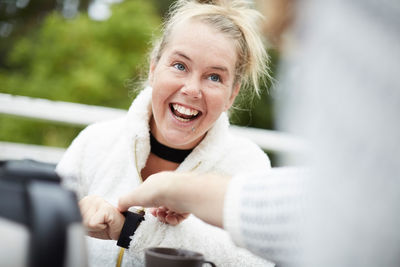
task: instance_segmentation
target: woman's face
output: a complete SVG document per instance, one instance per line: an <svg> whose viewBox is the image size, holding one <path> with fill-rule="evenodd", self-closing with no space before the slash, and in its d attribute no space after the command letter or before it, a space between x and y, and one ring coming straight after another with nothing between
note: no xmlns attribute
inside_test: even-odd
<svg viewBox="0 0 400 267"><path fill-rule="evenodd" d="M151 62L149 80L153 89L152 100L153 117L151 121L151 131L158 141L173 148L188 149L195 147L201 140L219 117L221 113L229 109L239 91L240 83L234 84L235 72L235 66L237 58L234 42L222 34L217 32L209 26L203 23L195 21L186 21L177 25L173 32L165 49L158 62Z"/></svg>

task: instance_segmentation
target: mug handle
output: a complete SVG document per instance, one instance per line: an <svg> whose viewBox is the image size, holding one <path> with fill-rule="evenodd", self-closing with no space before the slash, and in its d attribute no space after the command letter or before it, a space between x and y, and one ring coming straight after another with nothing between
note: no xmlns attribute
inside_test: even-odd
<svg viewBox="0 0 400 267"><path fill-rule="evenodd" d="M216 267L216 266L213 262L209 261L203 261L203 264L208 264L212 266L212 267Z"/></svg>

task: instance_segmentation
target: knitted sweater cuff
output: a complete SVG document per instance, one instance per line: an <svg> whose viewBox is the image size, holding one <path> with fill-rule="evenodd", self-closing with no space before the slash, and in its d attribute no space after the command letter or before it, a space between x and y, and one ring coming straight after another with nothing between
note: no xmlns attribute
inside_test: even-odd
<svg viewBox="0 0 400 267"><path fill-rule="evenodd" d="M241 191L243 187L243 183L247 180L240 175L235 175L231 180L227 189L224 202L223 226L225 230L227 230L235 244L239 246L244 246L244 242L241 231L240 222L240 218L241 200L240 195L241 197Z"/></svg>

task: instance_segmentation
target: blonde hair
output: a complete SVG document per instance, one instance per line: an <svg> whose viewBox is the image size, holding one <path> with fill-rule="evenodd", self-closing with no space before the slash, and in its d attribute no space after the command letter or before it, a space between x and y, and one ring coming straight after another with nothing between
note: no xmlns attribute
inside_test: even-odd
<svg viewBox="0 0 400 267"><path fill-rule="evenodd" d="M249 1L241 0L211 0L207 1L195 0L177 0L170 10L166 20L163 25L163 33L160 39L155 42L151 55L151 60L158 62L165 48L168 44L170 36L176 24L189 19L196 19L207 24L236 41L237 51L237 57L235 79L235 83L240 82L242 89L249 89L253 88L253 92L259 95L260 91L260 83L264 83L269 76L267 64L269 60L258 28L259 22L262 18L261 14L250 6Z"/></svg>

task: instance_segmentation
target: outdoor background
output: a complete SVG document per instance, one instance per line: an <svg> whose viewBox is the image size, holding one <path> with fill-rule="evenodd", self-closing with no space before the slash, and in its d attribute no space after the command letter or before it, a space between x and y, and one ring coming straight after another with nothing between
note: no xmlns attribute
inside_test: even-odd
<svg viewBox="0 0 400 267"><path fill-rule="evenodd" d="M134 90L140 80L146 77L148 55L152 39L158 35L162 19L172 0L127 0L123 1L53 0L0 0L0 93L4 93L49 99L127 109L136 95ZM0 114L0 141L4 141L60 147L67 147L82 128L5 115ZM274 129L273 112L273 98L270 88L264 88L261 98L251 101L245 98L237 106L231 117L231 122L238 125L268 129ZM278 55L276 51L269 50L271 57L271 74L274 75Z"/></svg>

